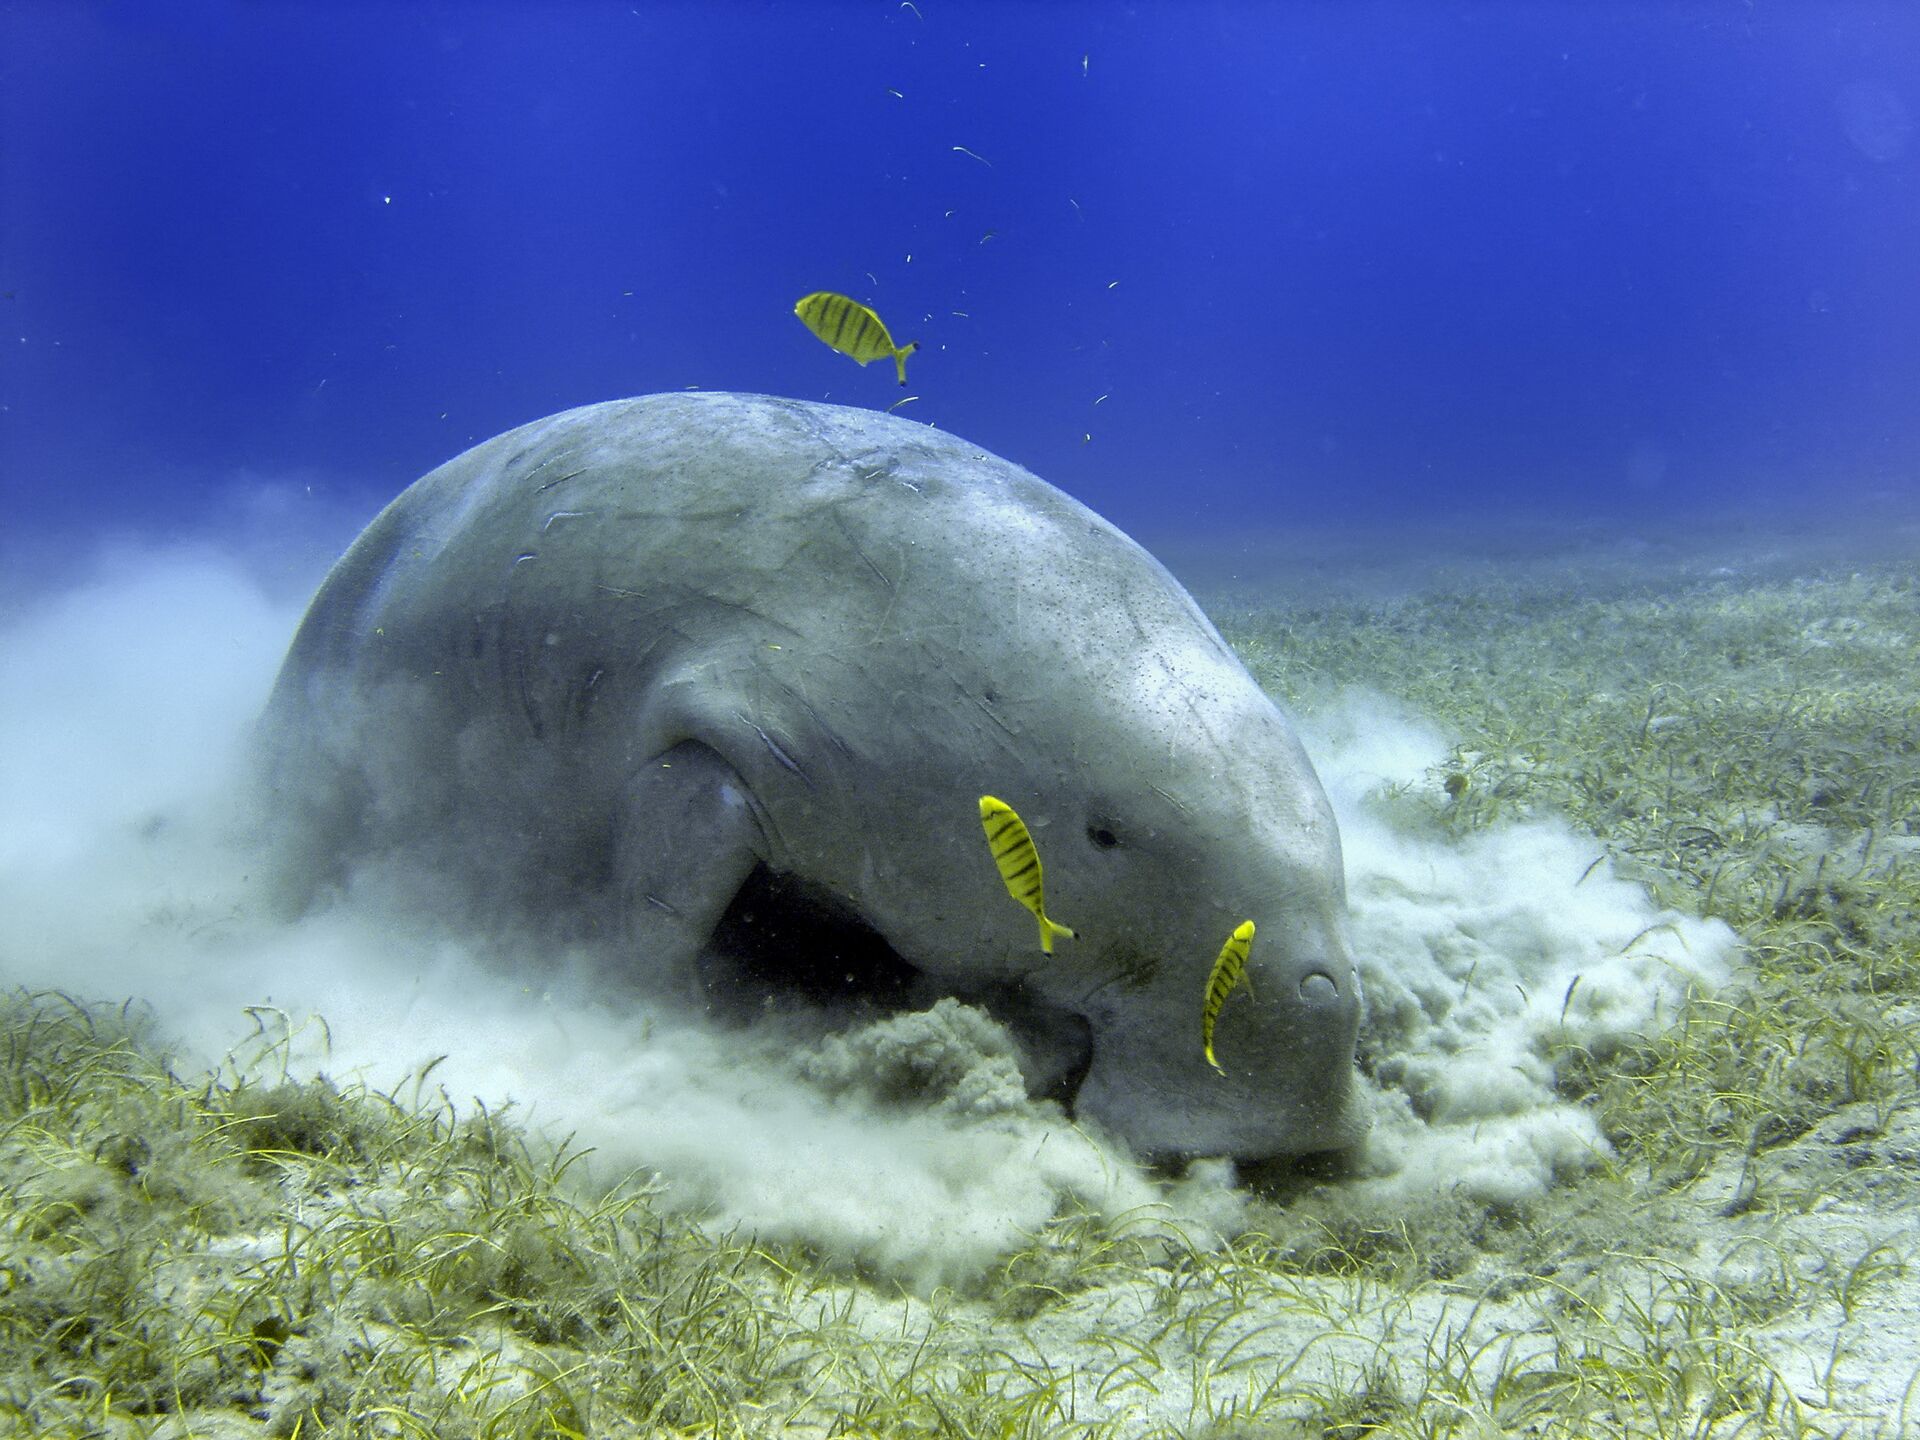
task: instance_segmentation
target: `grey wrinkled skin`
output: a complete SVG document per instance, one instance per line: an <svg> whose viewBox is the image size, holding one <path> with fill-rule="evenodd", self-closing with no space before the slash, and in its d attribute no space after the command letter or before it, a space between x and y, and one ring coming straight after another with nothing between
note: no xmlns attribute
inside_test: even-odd
<svg viewBox="0 0 1920 1440"><path fill-rule="evenodd" d="M1073 1107L1146 1154L1263 1157L1349 1147L1366 1129L1352 1074L1360 995L1346 936L1339 836L1324 793L1292 729L1171 575L1114 526L1024 470L937 430L863 410L745 395L685 392L589 406L527 425L470 450L409 487L366 529L321 587L292 646L263 723L278 824L303 838L288 851L309 895L357 865L401 862L451 875L476 906L582 904L653 981L693 983L721 918L755 868L803 881L875 930L933 993L994 997L1042 1052L1061 1033L1091 1045ZM983 792L1010 802L1030 826L1044 864L1048 913L1080 934L1043 956L1034 919L1005 893L977 819ZM1203 1061L1199 1013L1211 965L1235 924L1258 925L1246 982L1227 1002L1215 1035L1224 1078Z"/></svg>

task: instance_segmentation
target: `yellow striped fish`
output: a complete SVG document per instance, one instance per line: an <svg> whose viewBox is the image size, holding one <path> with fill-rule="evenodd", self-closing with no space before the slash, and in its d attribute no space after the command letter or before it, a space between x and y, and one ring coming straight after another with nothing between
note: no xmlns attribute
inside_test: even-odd
<svg viewBox="0 0 1920 1440"><path fill-rule="evenodd" d="M1249 920L1240 924L1228 938L1213 967L1206 989L1202 1021L1202 1035L1207 1062L1222 1074L1226 1073L1215 1058L1213 1044L1214 1026L1225 1001L1243 975L1255 931L1255 924Z"/></svg>
<svg viewBox="0 0 1920 1440"><path fill-rule="evenodd" d="M1034 914L1039 924L1040 945L1044 953L1052 954L1055 936L1077 940L1075 931L1050 919L1044 912L1041 863L1030 834L1014 810L1004 802L992 796L981 796L979 802L979 812L988 843L1001 876L1011 897Z"/></svg>
<svg viewBox="0 0 1920 1440"><path fill-rule="evenodd" d="M797 302L794 313L816 336L835 350L847 355L863 366L874 360L891 357L895 361L900 386L906 387L906 358L919 348L918 341L895 347L887 329L873 310L841 294L823 291L809 294Z"/></svg>

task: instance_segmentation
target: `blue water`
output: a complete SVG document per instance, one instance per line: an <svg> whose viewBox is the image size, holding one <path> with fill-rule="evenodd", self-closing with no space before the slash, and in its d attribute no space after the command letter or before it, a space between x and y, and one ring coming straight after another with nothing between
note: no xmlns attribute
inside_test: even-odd
<svg viewBox="0 0 1920 1440"><path fill-rule="evenodd" d="M1915 490L1920 417L1920 9L1909 3L1686 3L900 4L62 3L14 0L0 10L0 460L13 536L216 529L249 486L278 487L363 515L442 458L523 420L598 399L697 385L889 406L1009 455L1133 529L1414 520L1671 518L1847 508ZM813 289L848 291L921 346L902 393L887 363L861 369L812 338L790 311Z"/></svg>

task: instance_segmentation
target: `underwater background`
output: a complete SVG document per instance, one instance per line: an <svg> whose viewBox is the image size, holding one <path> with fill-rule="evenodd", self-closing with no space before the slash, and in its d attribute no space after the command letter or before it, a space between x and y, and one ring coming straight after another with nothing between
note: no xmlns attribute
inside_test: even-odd
<svg viewBox="0 0 1920 1440"><path fill-rule="evenodd" d="M292 481L361 515L447 456L524 420L599 399L699 385L883 407L899 399L885 365L861 370L817 344L791 315L803 293L838 290L874 307L899 339L920 341L905 413L1021 462L1133 532L1324 522L1830 514L1908 490L1920 439L1920 200L1914 177L1920 15L1897 3L719 4L88 4L11 0L0 12L0 271L5 323L3 460L13 528L186 527L232 519L234 492Z"/></svg>
<svg viewBox="0 0 1920 1440"><path fill-rule="evenodd" d="M0 3L0 1436L656 1436L1297 1440L1920 1435L1920 9L1908 3L552 3ZM1354 1153L1297 1163L1152 1165L1023 1085L1012 1032L975 1007L783 1009L728 1027L604 991L565 935L492 931L371 865L303 914L263 904L245 814L247 739L308 598L351 537L416 476L506 429L579 404L694 387L826 400L939 425L1058 484L1164 558L1298 729L1337 814L1366 1009L1357 1061L1374 1128ZM800 297L824 289L869 305L912 355L858 366L795 318Z"/></svg>

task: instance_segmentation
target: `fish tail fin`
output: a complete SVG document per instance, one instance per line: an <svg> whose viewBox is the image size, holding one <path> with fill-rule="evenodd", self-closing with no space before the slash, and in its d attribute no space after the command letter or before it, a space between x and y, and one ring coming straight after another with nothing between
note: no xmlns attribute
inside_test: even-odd
<svg viewBox="0 0 1920 1440"><path fill-rule="evenodd" d="M904 388L907 384L906 369L906 358L919 349L919 342L913 341L895 349L893 357L895 359L899 385Z"/></svg>
<svg viewBox="0 0 1920 1440"><path fill-rule="evenodd" d="M1216 1060L1211 1042L1205 1046L1205 1057L1209 1065L1224 1077L1226 1073Z"/></svg>
<svg viewBox="0 0 1920 1440"><path fill-rule="evenodd" d="M1077 932L1071 928L1053 921L1043 914L1037 915L1040 931L1040 941L1043 952L1049 955L1053 953L1053 942L1055 938L1077 940Z"/></svg>

